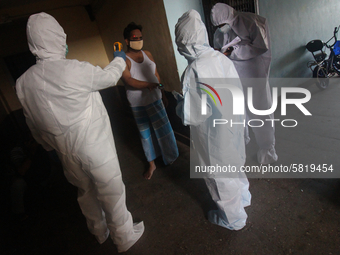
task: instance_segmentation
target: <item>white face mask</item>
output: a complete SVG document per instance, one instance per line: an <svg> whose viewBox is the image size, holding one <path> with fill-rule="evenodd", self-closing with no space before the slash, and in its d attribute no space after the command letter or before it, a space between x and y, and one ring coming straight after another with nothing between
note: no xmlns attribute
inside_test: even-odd
<svg viewBox="0 0 340 255"><path fill-rule="evenodd" d="M138 40L140 41L130 41L130 47L135 50L141 50L143 46L143 40Z"/></svg>
<svg viewBox="0 0 340 255"><path fill-rule="evenodd" d="M228 33L231 29L231 27L227 24L225 24L225 25L219 28L219 31L224 34Z"/></svg>

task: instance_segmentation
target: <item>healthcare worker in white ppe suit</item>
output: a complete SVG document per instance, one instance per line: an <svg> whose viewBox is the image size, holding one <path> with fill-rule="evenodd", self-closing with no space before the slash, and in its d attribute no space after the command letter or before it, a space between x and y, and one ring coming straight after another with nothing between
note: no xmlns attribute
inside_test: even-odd
<svg viewBox="0 0 340 255"><path fill-rule="evenodd" d="M204 92L192 84L192 80L201 80L205 78L213 79L226 78L233 78L237 90L242 92L242 86L238 78L237 72L232 62L222 54L209 46L206 28L198 12L192 9L182 15L175 27L176 42L179 53L187 59L188 65L181 78L183 95L174 93L177 100L176 112L182 119L184 125L190 125L192 148L200 166L226 166L231 165L239 169L244 165L245 159L244 125L217 125L213 128L213 119L226 119L241 123L245 115L233 115L232 94L226 89L219 89L218 92L223 102L223 106L216 106L212 100L207 100L209 112L205 115L201 115L201 103ZM240 230L245 226L247 217L244 207L250 205L251 196L249 190L249 183L244 173L238 173L230 177L223 174L204 177L208 189L218 209L209 211L208 220L213 223L231 230ZM207 84L213 87L215 84Z"/></svg>
<svg viewBox="0 0 340 255"><path fill-rule="evenodd" d="M247 97L248 87L252 87L253 91L253 105L256 110L266 110L271 108L272 104L272 97L268 80L270 68L271 56L269 30L266 19L256 14L243 12L238 12L228 5L222 3L218 3L211 9L211 20L213 25L219 27L214 34L214 48L220 49L225 45L231 42L238 36L241 40L238 44L236 44L228 57L232 60L241 79L244 90L245 99ZM261 119L264 123L262 127L252 127L259 148L257 155L258 162L262 164L269 164L277 161L278 157L275 150L275 134L274 121L265 121L268 119L274 120L274 114L260 116L252 113L247 106L247 120L257 119ZM247 144L250 141L247 124L245 131L245 138ZM252 125L261 125L252 123Z"/></svg>
<svg viewBox="0 0 340 255"><path fill-rule="evenodd" d="M27 25L27 37L30 51L36 56L37 62L18 79L16 84L17 94L23 108L27 123L34 137L48 152L55 149L62 163L65 175L69 182L78 188L78 202L86 219L89 230L97 239L99 243L103 243L110 235L119 252L125 252L142 236L144 229L143 221L134 226L131 214L126 208L125 197L125 187L123 183L112 132L108 115L98 91L116 84L125 68L124 52L103 69L84 62L65 59L67 49L66 36L63 29L51 15L44 13L38 13L29 17Z"/></svg>

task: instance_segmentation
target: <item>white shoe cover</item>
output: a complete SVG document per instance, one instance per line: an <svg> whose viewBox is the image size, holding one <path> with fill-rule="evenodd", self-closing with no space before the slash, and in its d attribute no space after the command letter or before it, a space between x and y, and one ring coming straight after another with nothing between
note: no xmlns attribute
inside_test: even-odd
<svg viewBox="0 0 340 255"><path fill-rule="evenodd" d="M260 149L257 153L257 158L259 163L262 164L268 164L276 162L278 159L278 157L274 148L268 150L262 149Z"/></svg>
<svg viewBox="0 0 340 255"><path fill-rule="evenodd" d="M231 226L227 220L222 218L220 215L220 211L216 210L212 210L208 212L208 220L212 223L228 229L231 230L239 230L243 228L246 224L245 220L240 220L236 222L234 222Z"/></svg>
<svg viewBox="0 0 340 255"><path fill-rule="evenodd" d="M136 223L134 223L133 228L134 231L132 236L128 239L131 239L126 243L122 245L117 245L118 252L120 253L125 252L133 246L139 239L143 234L145 228L144 227L143 220L142 222Z"/></svg>
<svg viewBox="0 0 340 255"><path fill-rule="evenodd" d="M107 239L109 237L110 231L107 229L106 233L102 236L96 236L96 238L99 243L100 244L104 243Z"/></svg>

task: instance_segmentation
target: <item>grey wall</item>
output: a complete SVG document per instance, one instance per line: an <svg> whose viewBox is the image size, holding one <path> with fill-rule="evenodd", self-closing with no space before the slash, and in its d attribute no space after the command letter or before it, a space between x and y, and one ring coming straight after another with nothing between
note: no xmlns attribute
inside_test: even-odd
<svg viewBox="0 0 340 255"><path fill-rule="evenodd" d="M270 77L276 78L297 77L311 77L312 73L307 66L307 62L312 59L312 54L305 49L305 45L310 41L314 39L320 39L326 42L333 34L334 27L340 25L340 0L259 0L259 14L268 19L270 29L272 46L272 61Z"/></svg>

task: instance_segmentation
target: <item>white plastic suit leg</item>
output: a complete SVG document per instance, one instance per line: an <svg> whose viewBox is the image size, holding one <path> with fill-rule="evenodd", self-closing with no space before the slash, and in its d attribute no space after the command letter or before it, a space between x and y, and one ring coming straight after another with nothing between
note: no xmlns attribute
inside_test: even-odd
<svg viewBox="0 0 340 255"><path fill-rule="evenodd" d="M244 136L245 144L247 145L250 141L251 140L249 134L249 129L248 125L245 125L244 132ZM249 118L247 114L246 117L246 123L248 123Z"/></svg>
<svg viewBox="0 0 340 255"><path fill-rule="evenodd" d="M99 243L103 243L107 238L110 231L114 243L116 244L119 252L127 251L141 236L144 230L144 226L142 222L134 226L132 221L132 217L125 204L125 187L122 181L120 171L114 171L120 168L116 159L112 159L98 168L88 171L84 171L79 163L73 158L62 155L61 158L63 163L65 175L69 182L78 188L78 202L84 215L86 218L88 227L91 233L95 235Z"/></svg>
<svg viewBox="0 0 340 255"><path fill-rule="evenodd" d="M240 186L241 186L242 200L243 206L246 207L251 205L251 193L249 191L249 183L247 178L246 177L244 178L239 178Z"/></svg>
<svg viewBox="0 0 340 255"><path fill-rule="evenodd" d="M65 176L70 183L78 188L78 202L83 214L86 218L88 228L93 235L95 236L99 243L104 243L108 236L108 230L105 217L105 213L102 209L100 202L97 198L97 190L94 181L81 169L81 165L70 158L63 156L63 164L64 172Z"/></svg>
<svg viewBox="0 0 340 255"><path fill-rule="evenodd" d="M144 227L143 222L133 225L132 217L126 206L126 201L125 186L122 180L120 171L112 175L113 169L119 169L118 159L115 158L96 169L92 169L91 172L97 182L98 198L102 204L106 219L113 241L117 246L118 252L124 252L134 245L144 232ZM108 174L102 175L103 171Z"/></svg>
<svg viewBox="0 0 340 255"><path fill-rule="evenodd" d="M250 205L250 194L248 190L249 185L247 179L242 180L238 178L218 178L214 179L210 178L206 178L205 181L213 200L214 200L218 207L218 211L210 211L208 214L208 220L213 223L220 226L227 228L231 230L240 230L246 225L247 215L244 209L245 206Z"/></svg>
<svg viewBox="0 0 340 255"><path fill-rule="evenodd" d="M272 121L265 121L269 119L274 119L274 114L260 116L253 113L246 106L247 112L247 121L254 119L259 119L263 121L263 126L259 127L252 127L259 150L258 149L257 156L258 162L261 164L269 164L277 161L278 157L275 150L275 128L273 125ZM260 110L266 110L271 108L272 104L272 100L270 88L269 84L263 79L255 79L256 83L254 86L252 79L241 79L244 90L245 98L248 98L248 87L253 87L253 105L255 109ZM250 123L253 125L258 125L258 123ZM249 138L249 132L248 135Z"/></svg>

